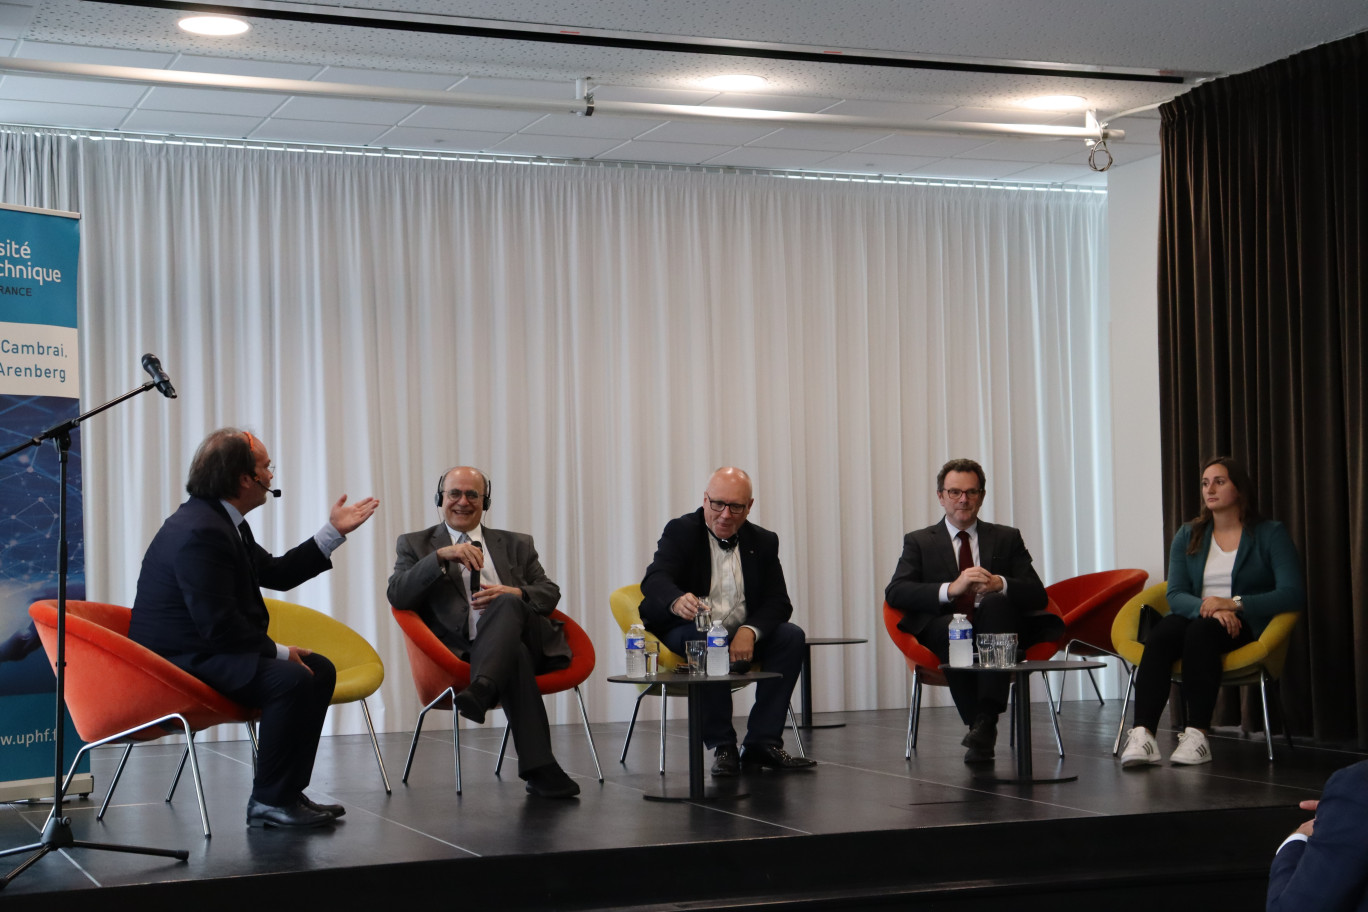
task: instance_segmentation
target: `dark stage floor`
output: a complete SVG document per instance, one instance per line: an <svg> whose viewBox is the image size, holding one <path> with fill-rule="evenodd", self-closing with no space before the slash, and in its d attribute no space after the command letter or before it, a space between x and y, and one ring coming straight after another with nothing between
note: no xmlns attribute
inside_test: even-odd
<svg viewBox="0 0 1368 912"><path fill-rule="evenodd" d="M206 743L200 750L213 836L203 839L191 784L184 780L173 804L161 801L181 751L173 744L138 746L103 824L94 820L99 801L74 800L67 807L77 839L188 849L188 862L74 849L52 854L21 875L0 896L0 909L106 900L152 908L159 898L204 909L252 897L279 899L326 881L339 891L338 908L369 907L376 895L402 896L423 884L460 883L465 899L474 885L497 877L502 908L720 908L713 893L730 897L732 907L791 904L836 908L875 907L879 897L930 895L951 881L959 893L989 894L1038 875L1039 862L1015 864L1023 858L1061 858L1054 874L1082 889L1095 880L1153 877L1133 862L1141 847L1153 855L1184 851L1178 835L1222 839L1227 865L1258 876L1284 834L1305 816L1295 804L1316 794L1329 773L1363 756L1278 741L1276 763L1268 764L1262 737L1215 736L1215 761L1207 766L1123 772L1111 755L1118 703L1071 702L1060 716L1071 782L1029 786L984 786L962 762L962 727L950 708L924 710L919 746L910 762L903 758L906 713L898 710L824 714L818 722L845 721L846 727L806 732L808 753L822 763L812 772L747 776L748 798L713 804L643 802L643 789L657 786L655 721L639 725L626 766L618 763L625 723L593 726L606 782L598 784L580 726L553 728L557 757L583 787L581 798L566 803L529 798L510 758L500 780L492 772L501 730L490 726L462 731L464 795L456 796L449 731L425 732L408 786L399 783L409 738L401 732L380 736L395 793L385 795L367 737L328 737L321 748L311 795L346 805L349 813L334 830L308 833L249 830L243 824L251 767L246 741ZM34 842L47 814L46 805L0 805L0 849ZM1045 704L1034 705L1034 772L1047 775L1058 765ZM651 869L672 859L686 864L698 888L637 887L615 895L610 884L663 884ZM670 722L668 774L684 783L687 764L684 723ZM102 798L119 751L95 752L96 798ZM955 867L964 852L991 854L992 865ZM997 767L1012 767L1004 715ZM0 870L10 870L22 856L0 858ZM1160 748L1171 751L1175 737L1165 732ZM864 894L866 904L835 899ZM152 890L118 888L165 883Z"/></svg>

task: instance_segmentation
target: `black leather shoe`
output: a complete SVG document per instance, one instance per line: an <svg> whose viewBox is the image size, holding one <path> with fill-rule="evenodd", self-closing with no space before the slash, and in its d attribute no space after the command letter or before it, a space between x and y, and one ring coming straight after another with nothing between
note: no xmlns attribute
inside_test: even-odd
<svg viewBox="0 0 1368 912"><path fill-rule="evenodd" d="M992 763L997 735L997 714L980 713L976 717L968 732L961 741L967 749L964 760L966 764Z"/></svg>
<svg viewBox="0 0 1368 912"><path fill-rule="evenodd" d="M314 811L325 813L334 819L344 816L346 812L345 808L339 804L322 804L312 801L307 795L301 794L299 802L307 808Z"/></svg>
<svg viewBox="0 0 1368 912"><path fill-rule="evenodd" d="M739 775L740 769L740 755L736 744L726 744L716 747L711 773L712 777L733 777Z"/></svg>
<svg viewBox="0 0 1368 912"><path fill-rule="evenodd" d="M457 711L464 717L477 724L484 724L486 712L497 702L497 693L491 681L484 677L477 677L462 691L455 696L454 700Z"/></svg>
<svg viewBox="0 0 1368 912"><path fill-rule="evenodd" d="M817 766L817 761L809 758L799 758L791 756L780 746L755 747L747 746L741 756L741 764L743 768L750 769L794 770L811 768Z"/></svg>
<svg viewBox="0 0 1368 912"><path fill-rule="evenodd" d="M580 788L576 782L568 776L555 761L548 764L529 771L526 775L526 791L530 794L545 798L566 799L576 797L580 792Z"/></svg>
<svg viewBox="0 0 1368 912"><path fill-rule="evenodd" d="M288 806L282 807L267 805L251 797L247 807L247 826L254 827L311 828L332 825L335 819L329 814L322 811L316 811L297 801Z"/></svg>

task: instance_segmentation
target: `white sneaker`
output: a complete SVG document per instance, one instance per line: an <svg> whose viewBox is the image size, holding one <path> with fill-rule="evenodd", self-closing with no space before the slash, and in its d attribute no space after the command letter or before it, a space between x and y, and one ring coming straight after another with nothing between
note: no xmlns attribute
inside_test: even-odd
<svg viewBox="0 0 1368 912"><path fill-rule="evenodd" d="M1179 736L1179 743L1170 758L1171 764L1184 765L1197 765L1207 763L1213 759L1206 735L1199 729L1188 727Z"/></svg>
<svg viewBox="0 0 1368 912"><path fill-rule="evenodd" d="M1129 732L1124 751L1121 756L1122 768L1130 768L1160 763L1160 752L1154 737L1146 728L1137 726Z"/></svg>

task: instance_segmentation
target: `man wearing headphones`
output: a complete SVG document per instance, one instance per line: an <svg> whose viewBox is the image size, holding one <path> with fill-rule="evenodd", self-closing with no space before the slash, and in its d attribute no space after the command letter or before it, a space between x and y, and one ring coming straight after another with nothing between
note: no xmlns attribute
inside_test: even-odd
<svg viewBox="0 0 1368 912"><path fill-rule="evenodd" d="M434 499L443 521L429 528L399 536L396 561L388 586L388 599L396 609L414 611L454 654L471 664L471 684L454 698L457 712L472 721L483 724L487 711L499 703L507 715L527 793L548 798L572 798L581 789L561 768L552 754L546 711L535 678L538 673L568 667L572 656L560 623L548 618L560 599L560 588L544 574L531 536L483 527L481 520L491 501L490 480L477 468L462 466L450 469L440 477Z"/></svg>
<svg viewBox="0 0 1368 912"><path fill-rule="evenodd" d="M163 656L239 704L261 709L259 749L253 788L246 810L249 827L312 827L329 825L346 811L339 805L313 803L303 792L310 779L324 718L334 690L336 672L330 660L305 648L274 643L267 634L269 616L259 589L289 590L331 568L330 554L377 510L378 501L369 497L348 506L345 494L331 507L329 521L316 535L277 558L257 544L243 516L280 492L270 488L274 470L264 445L248 432L228 427L210 433L195 453L186 485L190 498L165 522L148 547L139 576L128 637Z"/></svg>

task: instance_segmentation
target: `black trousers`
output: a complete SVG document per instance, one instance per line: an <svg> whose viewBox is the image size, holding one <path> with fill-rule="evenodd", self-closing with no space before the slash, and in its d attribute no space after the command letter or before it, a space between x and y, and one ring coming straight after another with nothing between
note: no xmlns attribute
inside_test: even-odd
<svg viewBox="0 0 1368 912"><path fill-rule="evenodd" d="M784 727L792 692L800 674L806 643L804 630L787 621L756 641L754 659L766 672L778 672L782 677L756 681L756 697L749 717L744 744L753 747L782 746ZM727 683L701 687L702 716L704 743L710 750L720 745L738 743L732 720L732 693ZM688 640L705 639L705 634L688 625L679 625L666 632L660 639L670 651L684 656Z"/></svg>
<svg viewBox="0 0 1368 912"><path fill-rule="evenodd" d="M1223 655L1255 639L1243 618L1238 636L1231 637L1220 622L1213 618L1189 618L1171 613L1161 619L1149 632L1135 679L1135 707L1134 724L1155 731L1171 690L1172 665L1181 658L1186 725L1201 729L1210 727L1221 679Z"/></svg>
<svg viewBox="0 0 1368 912"><path fill-rule="evenodd" d="M305 666L275 658L260 657L256 675L245 686L224 692L226 696L242 705L263 710L259 725L259 747L252 796L263 804L285 807L295 803L309 783L324 720L335 687L336 671L330 660L318 653L303 658Z"/></svg>
<svg viewBox="0 0 1368 912"><path fill-rule="evenodd" d="M1011 682L1010 675L967 673L946 670L946 679L955 705L965 724L972 724L978 714L999 715L1005 710ZM1010 604L1002 593L991 593L983 598L974 612L973 635L992 633L1017 633L1019 649L1025 649L1021 639L1024 628L1022 613ZM949 653L948 627L952 619L952 613L935 616L917 636L918 642L932 651L943 662L948 661Z"/></svg>
<svg viewBox="0 0 1368 912"><path fill-rule="evenodd" d="M507 717L518 758L519 775L525 778L528 772L555 761L550 742L548 720L543 699L536 682L536 675L543 658L541 654L542 635L535 625L546 622L528 603L514 595L504 594L495 599L481 614L477 627L477 633L468 657L472 671L472 680L476 677L487 677L495 686L499 701Z"/></svg>

